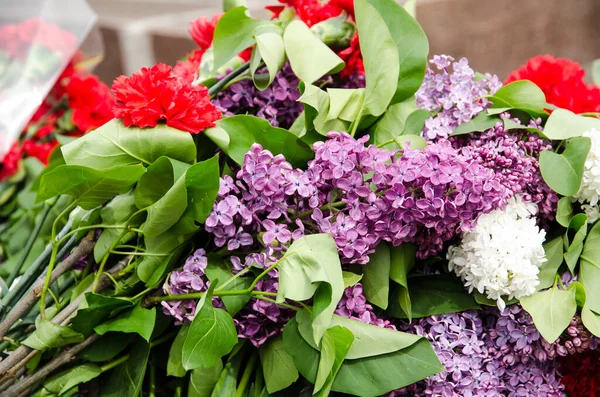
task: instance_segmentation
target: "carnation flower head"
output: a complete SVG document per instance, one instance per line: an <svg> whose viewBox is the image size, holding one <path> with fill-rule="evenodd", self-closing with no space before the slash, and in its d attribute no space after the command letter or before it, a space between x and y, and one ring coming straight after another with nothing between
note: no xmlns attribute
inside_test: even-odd
<svg viewBox="0 0 600 397"><path fill-rule="evenodd" d="M584 132L583 136L590 138L591 142L591 148L586 158L583 176L580 189L572 198L582 203L582 208L588 217L588 222L593 223L598 219L600 214L599 210L600 190L600 131L593 129L590 131Z"/></svg>
<svg viewBox="0 0 600 397"><path fill-rule="evenodd" d="M546 260L543 245L545 238L545 231L536 226L535 214L538 207L532 203L525 203L521 197L517 195L508 200L506 207L479 216L473 230L463 233L460 245L449 247L447 255L449 269L458 274L470 291L474 289L486 294L489 299L496 300L501 311L505 307L504 296L519 298L533 294L539 282L538 278L539 268Z"/></svg>
<svg viewBox="0 0 600 397"><path fill-rule="evenodd" d="M15 142L11 147L7 154L4 157L0 166L0 181L4 180L15 174L19 169L19 163L21 159L22 153L22 149L19 144L19 142Z"/></svg>
<svg viewBox="0 0 600 397"><path fill-rule="evenodd" d="M218 111L210 102L208 90L205 86L199 85L194 86L190 83L173 74L170 66L163 64L158 64L150 68L142 68L140 72L134 73L131 77L121 76L115 80L112 89L118 101L113 110L115 117L123 119L124 126L154 127L161 121L172 127L195 134L207 128L214 126L214 122L220 119L221 115Z"/></svg>
<svg viewBox="0 0 600 397"><path fill-rule="evenodd" d="M579 63L563 58L555 58L549 55L539 55L528 60L525 65L514 71L505 79L505 84L518 80L528 80L533 82L544 92L547 102L559 107L567 109L577 113L600 111L600 88L594 85L587 85L584 80L585 72Z"/></svg>
<svg viewBox="0 0 600 397"><path fill-rule="evenodd" d="M429 62L437 69L437 73L431 68L427 69L423 82L416 94L417 106L421 108L438 114L426 120L422 136L429 141L435 141L442 138L446 138L461 124L469 121L476 115L488 107L490 102L484 97L495 93L502 85L496 75L486 74L484 79L476 80L474 70L469 67L467 58L463 58L455 63L453 57L446 55L437 55Z"/></svg>
<svg viewBox="0 0 600 397"><path fill-rule="evenodd" d="M72 122L83 134L104 124L112 119L112 108L115 103L115 99L112 95L109 88L94 75L82 76L76 74L70 77L68 84L65 87L65 91L68 96L69 108L73 109Z"/></svg>
<svg viewBox="0 0 600 397"><path fill-rule="evenodd" d="M209 18L205 16L202 16L196 19L191 22L191 26L189 32L192 38L200 48L202 50L207 50L212 44L214 35L214 31L218 22L223 15L222 13L216 14Z"/></svg>

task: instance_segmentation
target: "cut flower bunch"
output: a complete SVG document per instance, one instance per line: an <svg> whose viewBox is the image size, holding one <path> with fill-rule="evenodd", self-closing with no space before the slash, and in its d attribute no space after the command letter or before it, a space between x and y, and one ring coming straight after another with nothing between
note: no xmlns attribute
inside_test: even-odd
<svg viewBox="0 0 600 397"><path fill-rule="evenodd" d="M57 138L41 159L49 164L16 184L19 167L9 153L1 167L9 173L1 188L13 191L2 203L2 259L0 395L15 396L188 396L192 397L333 396L587 396L599 394L594 377L600 334L600 208L600 131L598 87L585 85L579 65L547 56L532 59L503 84L496 75L476 73L465 60L439 54L428 60L428 40L416 20L394 0L280 0L270 21L252 18L245 7L226 0L224 14L191 22L190 34L199 47L174 66L159 64L116 79L111 94L83 78L69 75L62 113L33 120L17 148L49 122L54 136L83 135L75 139ZM577 359L587 366L577 382ZM63 134L64 124L78 132Z"/></svg>

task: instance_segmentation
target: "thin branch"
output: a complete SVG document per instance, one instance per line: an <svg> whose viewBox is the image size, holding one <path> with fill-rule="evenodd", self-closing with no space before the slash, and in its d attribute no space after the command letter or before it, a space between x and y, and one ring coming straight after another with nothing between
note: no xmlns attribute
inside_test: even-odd
<svg viewBox="0 0 600 397"><path fill-rule="evenodd" d="M6 392L6 396L16 396L30 388L38 382L44 379L55 370L72 361L78 353L100 338L100 335L96 334L92 334L81 343L68 347L54 359L47 363L46 365L39 369L33 374L20 381L11 387Z"/></svg>
<svg viewBox="0 0 600 397"><path fill-rule="evenodd" d="M45 275L41 275L34 285L23 299L9 312L7 316L0 324L0 338L4 337L10 328L32 308L39 299L46 277ZM95 242L87 236L80 243L69 256L56 267L52 272L50 276L50 284L54 283L56 279L68 271L72 269L73 265L83 256L85 256L92 252ZM0 361L0 374L7 372Z"/></svg>

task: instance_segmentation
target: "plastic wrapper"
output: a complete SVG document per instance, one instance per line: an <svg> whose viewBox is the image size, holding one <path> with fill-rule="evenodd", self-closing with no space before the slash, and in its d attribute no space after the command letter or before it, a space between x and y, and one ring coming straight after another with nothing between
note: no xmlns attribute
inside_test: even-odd
<svg viewBox="0 0 600 397"><path fill-rule="evenodd" d="M97 35L89 36L97 20L97 16L85 0L0 0L0 159L4 156L42 102L72 58L77 54L80 47L89 35L88 44L90 48L87 55L98 56L101 51L101 45Z"/></svg>

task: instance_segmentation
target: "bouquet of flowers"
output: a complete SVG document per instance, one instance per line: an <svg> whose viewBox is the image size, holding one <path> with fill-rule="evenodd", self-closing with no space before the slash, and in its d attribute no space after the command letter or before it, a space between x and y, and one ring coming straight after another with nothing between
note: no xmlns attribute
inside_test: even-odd
<svg viewBox="0 0 600 397"><path fill-rule="evenodd" d="M227 5L225 14L193 21L190 32L199 47L173 67L161 63L115 80L113 118L77 139L60 141L46 168L19 193L32 201L17 200L10 212L26 211L34 226L11 223L0 239L18 251L0 301L2 348L0 391L3 395L201 396L230 397L359 395L364 396L539 396L590 395L596 392L600 327L600 207L600 151L599 88L585 84L578 64L549 57L533 58L503 84L496 75L476 73L465 60L439 54L428 61L428 38L410 13L393 0L280 0L270 21L251 18L244 6ZM85 93L100 103L91 113L73 104L54 120L69 119L81 132L89 131L78 123L111 107L110 96L87 86Z"/></svg>

